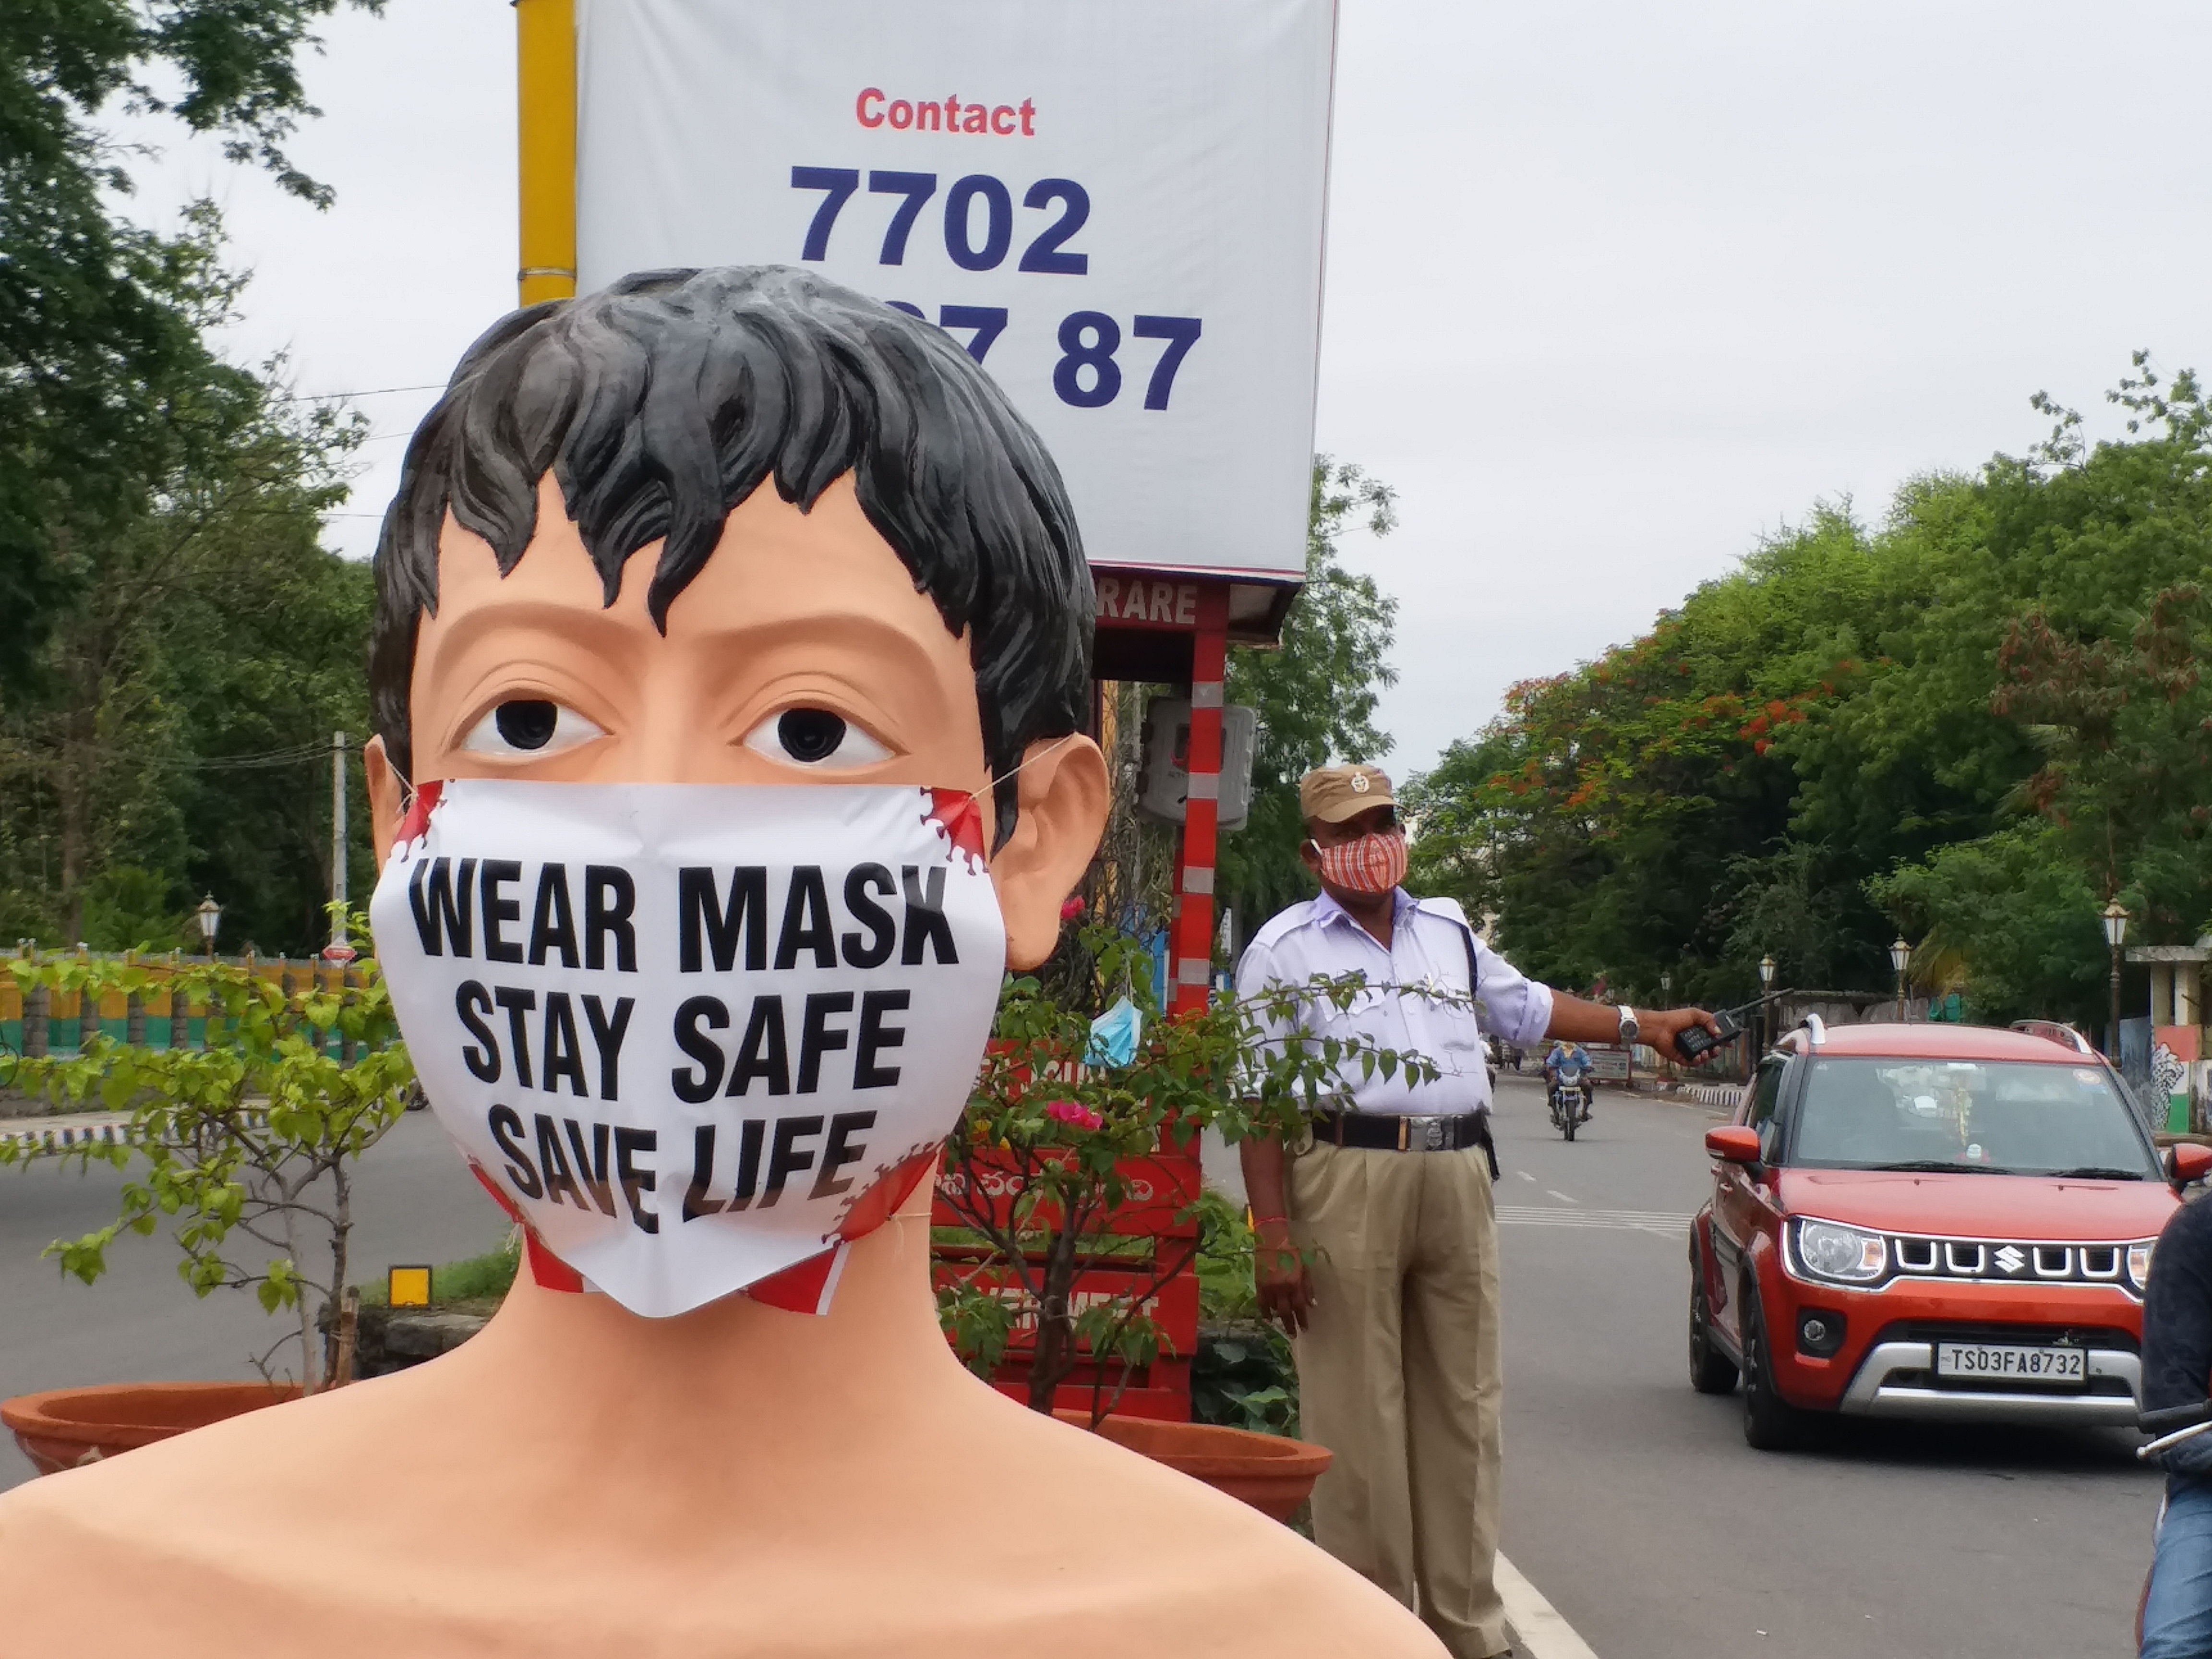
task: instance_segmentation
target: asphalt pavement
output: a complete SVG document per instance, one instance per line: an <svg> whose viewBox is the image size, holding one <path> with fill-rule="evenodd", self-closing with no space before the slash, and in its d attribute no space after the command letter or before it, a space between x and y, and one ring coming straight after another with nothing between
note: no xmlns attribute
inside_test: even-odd
<svg viewBox="0 0 2212 1659"><path fill-rule="evenodd" d="M1507 1365L1504 1551L1602 1659L2012 1659L2028 1654L2126 1655L2159 1497L2159 1477L2133 1462L2134 1437L2116 1431L1999 1430L1840 1421L1811 1450L1760 1454L1743 1443L1741 1396L1704 1397L1690 1388L1685 1348L1688 1291L1687 1221L1711 1187L1701 1135L1722 1114L1600 1090L1595 1118L1570 1146L1549 1125L1540 1085L1502 1078L1497 1116Z"/></svg>
<svg viewBox="0 0 2212 1659"><path fill-rule="evenodd" d="M1687 1298L1686 1225L1711 1180L1701 1138L1716 1113L1601 1091L1595 1119L1568 1146L1548 1127L1538 1085L1507 1076L1498 1103L1507 1359L1504 1552L1602 1659L1861 1659L1869 1655L1983 1659L2036 1653L2123 1656L2149 1543L2159 1480L2134 1463L2128 1435L1842 1423L1813 1450L1763 1455L1743 1443L1738 1397L1701 1397L1689 1388L1683 1344ZM174 1249L161 1238L124 1240L98 1285L63 1279L40 1249L112 1218L119 1176L100 1167L86 1176L47 1158L0 1174L0 1396L80 1382L240 1377L281 1328L242 1293L219 1292L203 1304L176 1278ZM506 1228L433 1121L407 1118L367 1160L357 1195L356 1278L372 1278L396 1261L447 1261L493 1248ZM30 1476L11 1441L0 1452L0 1488Z"/></svg>
<svg viewBox="0 0 2212 1659"><path fill-rule="evenodd" d="M162 1232L148 1238L128 1234L108 1250L110 1271L91 1286L65 1276L40 1252L57 1237L76 1237L115 1218L124 1175L100 1163L81 1173L74 1160L42 1158L0 1171L0 1398L53 1388L112 1382L252 1379L252 1360L283 1334L294 1315L265 1316L249 1293L218 1291L202 1302L178 1276L179 1252ZM454 1261L490 1250L506 1237L507 1224L428 1113L405 1117L368 1156L358 1175L351 1252L355 1282L379 1279L390 1265ZM9 1437L0 1434L0 1490L32 1478L33 1471Z"/></svg>

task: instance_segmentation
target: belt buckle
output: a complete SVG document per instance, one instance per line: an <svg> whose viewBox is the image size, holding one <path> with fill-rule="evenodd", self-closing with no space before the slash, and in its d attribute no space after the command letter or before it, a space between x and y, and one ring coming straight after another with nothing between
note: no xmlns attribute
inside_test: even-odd
<svg viewBox="0 0 2212 1659"><path fill-rule="evenodd" d="M1419 1116L1408 1115L1400 1117L1399 1150L1443 1151L1447 1147L1447 1120L1438 1116Z"/></svg>

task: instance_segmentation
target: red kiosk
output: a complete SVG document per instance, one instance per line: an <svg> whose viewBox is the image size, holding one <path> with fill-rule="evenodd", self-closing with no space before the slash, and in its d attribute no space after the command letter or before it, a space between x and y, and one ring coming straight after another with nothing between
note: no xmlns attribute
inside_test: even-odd
<svg viewBox="0 0 2212 1659"><path fill-rule="evenodd" d="M1094 568L1099 617L1092 675L1102 686L1127 680L1176 686L1191 704L1188 800L1176 861L1169 957L1170 1014L1205 1007L1210 992L1215 926L1215 875L1226 650L1231 644L1274 644L1298 586L1286 582L1236 581L1183 573ZM1161 1334L1164 1355L1132 1375L1115 1407L1123 1415L1182 1421L1191 1417L1191 1364L1198 1341L1199 1294L1194 1267L1167 1280L1149 1309ZM1202 1187L1200 1158L1194 1144L1165 1144L1129 1173L1136 1195L1109 1219L1109 1234L1171 1241L1194 1238L1199 1224L1188 1212ZM1139 1276L1104 1261L1082 1272L1074 1295L1128 1295ZM1091 1401L1091 1374L1080 1366L1058 1393L1062 1407L1086 1411ZM998 1381L1009 1393L1024 1392L1024 1342L1018 1334ZM933 1218L939 1227L959 1227L960 1215L940 1197ZM941 1273L969 1271L966 1264L947 1261Z"/></svg>

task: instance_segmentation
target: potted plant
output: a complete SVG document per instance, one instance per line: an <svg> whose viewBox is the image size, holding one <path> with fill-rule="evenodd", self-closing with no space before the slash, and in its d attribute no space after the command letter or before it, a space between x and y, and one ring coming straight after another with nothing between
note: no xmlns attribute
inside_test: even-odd
<svg viewBox="0 0 2212 1659"><path fill-rule="evenodd" d="M1328 1462L1326 1451L1276 1436L1207 1424L1160 1422L1115 1414L1130 1376L1164 1352L1157 1298L1194 1271L1202 1243L1200 1192L1178 1190L1160 1150L1213 1127L1231 1145L1255 1133L1292 1138L1331 1092L1340 1066L1434 1077L1431 1061L1358 1042L1297 1036L1301 1006L1346 1006L1365 988L1358 974L1278 989L1256 998L1218 997L1203 1011L1160 1019L1151 993L1150 957L1142 942L1093 923L1075 929L1048 975L1010 981L964 1121L945 1150L937 1202L939 1316L957 1351L977 1374L1021 1391L1031 1408L1063 1415L1287 1518ZM1109 1003L1137 1035L1117 1053L1098 1042L1093 1023ZM1071 1380L1088 1385L1084 1406L1072 1408L1062 1392Z"/></svg>
<svg viewBox="0 0 2212 1659"><path fill-rule="evenodd" d="M143 1383L54 1391L0 1402L0 1418L44 1473L348 1380L349 1328L342 1317L329 1345L318 1339L317 1316L346 1285L355 1164L403 1115L413 1073L374 960L357 961L343 988L291 992L246 966L213 961L160 964L82 957L8 962L20 988L87 997L167 995L207 1012L205 1044L153 1048L92 1036L80 1054L22 1060L16 1085L61 1106L128 1111L128 1132L120 1142L82 1141L58 1153L86 1164L97 1158L129 1172L118 1219L77 1239L56 1241L46 1253L89 1285L106 1269L108 1250L126 1231L149 1236L169 1222L180 1277L202 1297L222 1287L252 1290L266 1313L291 1315L291 1328L255 1361L261 1383ZM296 1375L279 1380L278 1353L298 1340ZM0 1141L0 1164L39 1154L15 1142Z"/></svg>

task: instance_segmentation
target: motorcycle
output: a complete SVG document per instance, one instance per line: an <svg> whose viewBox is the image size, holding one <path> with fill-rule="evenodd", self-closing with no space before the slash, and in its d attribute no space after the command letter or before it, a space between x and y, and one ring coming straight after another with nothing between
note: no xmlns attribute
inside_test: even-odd
<svg viewBox="0 0 2212 1659"><path fill-rule="evenodd" d="M1555 1075L1550 1082L1548 1099L1552 1126L1561 1131L1565 1140L1571 1142L1575 1138L1577 1127L1590 1116L1588 1084Z"/></svg>

